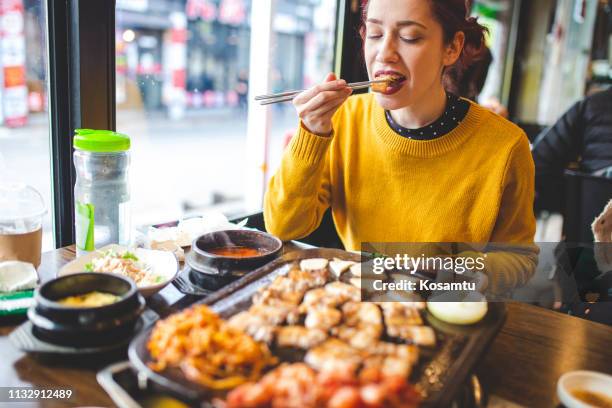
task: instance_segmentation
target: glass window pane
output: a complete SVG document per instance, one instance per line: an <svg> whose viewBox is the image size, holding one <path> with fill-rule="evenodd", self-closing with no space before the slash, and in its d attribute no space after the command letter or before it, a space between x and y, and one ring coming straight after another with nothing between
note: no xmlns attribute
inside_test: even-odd
<svg viewBox="0 0 612 408"><path fill-rule="evenodd" d="M336 17L336 0L306 1L293 0L295 1L278 1L274 10L273 22L272 53L271 79L273 92L281 92L285 90L304 89L323 81L326 75L333 70ZM268 179L279 165L283 150L298 126L299 119L291 102L272 105L271 136L269 146Z"/></svg>
<svg viewBox="0 0 612 408"><path fill-rule="evenodd" d="M247 158L255 152L247 150L247 127L249 111L249 88L259 79L251 77L251 34L264 32L271 27L262 27L263 21L251 21L252 0L118 0L116 9L117 77L117 130L132 137L132 156L131 175L133 218L135 225L149 224L183 217L191 213L201 213L214 208L230 216L241 213L245 209L249 173L272 168L269 162L251 168ZM273 69L279 71L273 89L305 87L316 81L332 68L335 1L274 0L273 48L286 50L288 54L272 51ZM271 120L257 136L270 141L270 156L279 156L285 136L298 123L289 103L282 107L272 108ZM326 23L322 26L315 20L325 13Z"/></svg>
<svg viewBox="0 0 612 408"><path fill-rule="evenodd" d="M48 210L43 219L43 251L54 248L53 236L49 124L47 101L47 66L45 13L42 0L5 0L0 3L0 88L0 181L27 183L40 192Z"/></svg>

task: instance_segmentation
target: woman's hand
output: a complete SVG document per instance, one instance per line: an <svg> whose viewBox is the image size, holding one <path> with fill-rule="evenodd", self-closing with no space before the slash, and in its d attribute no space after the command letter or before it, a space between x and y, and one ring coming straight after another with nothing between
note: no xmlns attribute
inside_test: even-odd
<svg viewBox="0 0 612 408"><path fill-rule="evenodd" d="M335 74L331 73L326 76L325 82L318 84L311 88L297 95L293 100L293 104L304 126L311 132L318 135L325 136L330 135L332 131L332 125L331 118L338 108L348 97L352 93L352 89L347 86L346 81L342 80L337 80Z"/></svg>

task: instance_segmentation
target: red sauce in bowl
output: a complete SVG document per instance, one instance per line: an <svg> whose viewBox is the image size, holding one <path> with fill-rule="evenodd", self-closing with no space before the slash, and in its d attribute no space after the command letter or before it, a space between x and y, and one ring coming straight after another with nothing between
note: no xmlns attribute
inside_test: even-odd
<svg viewBox="0 0 612 408"><path fill-rule="evenodd" d="M259 256L265 254L265 252L261 250L255 248L240 246L229 246L225 247L207 249L206 252L216 255L220 256L238 258L242 258Z"/></svg>

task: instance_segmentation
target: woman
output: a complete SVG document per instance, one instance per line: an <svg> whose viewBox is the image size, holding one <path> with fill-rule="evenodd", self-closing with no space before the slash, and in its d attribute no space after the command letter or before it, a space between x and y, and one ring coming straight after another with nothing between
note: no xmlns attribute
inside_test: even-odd
<svg viewBox="0 0 612 408"><path fill-rule="evenodd" d="M397 79L381 93L352 96L345 82L329 74L325 82L301 93L293 101L301 120L299 129L285 152L280 168L271 180L265 197L264 212L267 230L285 240L304 237L317 228L326 209L330 206L338 232L347 250L359 250L362 242L425 242L510 243L521 248L518 252L503 252L487 258L488 279L499 287L515 286L526 281L534 270L537 251L533 246L535 221L532 209L534 169L527 138L518 127L477 105L446 93L442 82L445 69L456 64L467 65L469 58L483 45L484 29L472 18L466 19L467 9L463 0L372 0L364 5L364 24L362 28L365 61L370 79L392 74Z"/></svg>

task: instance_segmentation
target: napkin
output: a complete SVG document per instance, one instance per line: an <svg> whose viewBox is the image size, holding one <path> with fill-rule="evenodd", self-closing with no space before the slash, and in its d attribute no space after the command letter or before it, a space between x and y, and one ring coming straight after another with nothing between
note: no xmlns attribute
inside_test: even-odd
<svg viewBox="0 0 612 408"><path fill-rule="evenodd" d="M38 280L38 276L36 270L32 264L30 263L18 261L0 261L0 292L4 292L8 293L35 288Z"/></svg>

